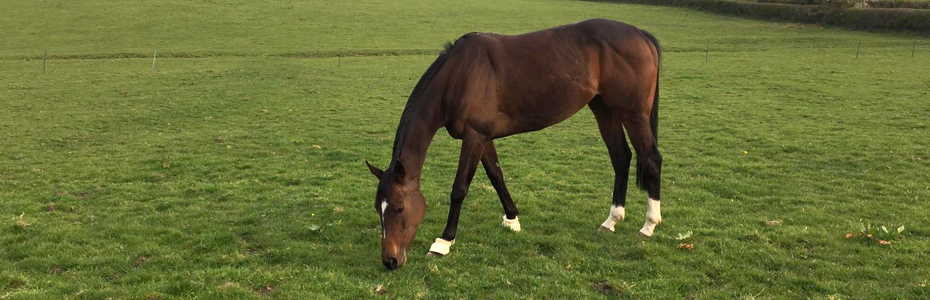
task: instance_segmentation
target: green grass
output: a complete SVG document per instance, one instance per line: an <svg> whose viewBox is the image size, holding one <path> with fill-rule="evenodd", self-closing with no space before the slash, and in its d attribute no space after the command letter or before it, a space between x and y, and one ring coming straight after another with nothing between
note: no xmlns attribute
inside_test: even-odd
<svg viewBox="0 0 930 300"><path fill-rule="evenodd" d="M911 59L912 38L746 20L673 8L569 1L338 3L176 1L167 3L86 1L78 3L28 2L5 4L0 16L0 247L0 299L317 298L597 298L914 299L930 297L930 185L930 102L930 50L924 44ZM470 31L519 33L594 17L622 20L652 31L665 44L659 143L665 157L663 222L651 240L635 235L643 221L645 194L634 190L629 197L627 219L613 235L595 231L608 213L613 174L592 115L587 110L550 129L498 140L501 163L520 213L524 231L515 235L500 226L501 205L480 170L463 211L458 239L450 255L436 260L424 254L443 227L460 142L439 131L424 168L423 187L430 208L404 268L389 273L380 265L379 223L372 205L376 183L362 163L367 158L381 167L388 163L394 130L410 90L434 56L441 44ZM856 231L860 222L907 228L902 239L887 247L863 238L846 239L843 234ZM693 230L694 251L679 250L675 235ZM156 47L166 55L151 72L150 50ZM46 47L54 56L44 74L40 57ZM864 43L860 58L854 58L858 42ZM355 56L337 58L340 49ZM711 44L708 64L703 50Z"/></svg>

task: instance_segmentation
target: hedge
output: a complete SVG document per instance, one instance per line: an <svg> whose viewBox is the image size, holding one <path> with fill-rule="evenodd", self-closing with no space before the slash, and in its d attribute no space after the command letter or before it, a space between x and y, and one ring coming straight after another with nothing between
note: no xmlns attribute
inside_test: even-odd
<svg viewBox="0 0 930 300"><path fill-rule="evenodd" d="M742 16L760 19L786 21L804 23L819 24L861 30L886 30L918 32L924 34L930 34L930 10L902 9L847 8L819 5L802 5L778 3L750 2L726 0L593 0L598 1L645 4L684 7L724 14Z"/></svg>
<svg viewBox="0 0 930 300"><path fill-rule="evenodd" d="M919 9L930 9L930 1L896 0L743 0L745 1L754 2L775 3L805 5L820 5L844 8L896 8Z"/></svg>

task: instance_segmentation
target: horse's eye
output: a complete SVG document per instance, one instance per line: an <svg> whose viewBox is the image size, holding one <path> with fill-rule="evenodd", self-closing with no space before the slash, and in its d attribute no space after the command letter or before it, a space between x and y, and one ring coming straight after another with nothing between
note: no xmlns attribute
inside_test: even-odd
<svg viewBox="0 0 930 300"><path fill-rule="evenodd" d="M396 211L396 213L400 214L401 213L405 210L404 209L402 206L400 209L399 207Z"/></svg>

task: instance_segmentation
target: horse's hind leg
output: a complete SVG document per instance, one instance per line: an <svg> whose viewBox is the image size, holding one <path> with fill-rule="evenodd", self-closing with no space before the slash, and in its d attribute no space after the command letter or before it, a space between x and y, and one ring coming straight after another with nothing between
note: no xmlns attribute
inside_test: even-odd
<svg viewBox="0 0 930 300"><path fill-rule="evenodd" d="M633 112L625 114L623 123L629 133L631 142L637 153L637 184L646 191L648 196L647 205L646 221L640 233L645 236L652 236L655 228L661 221L660 202L660 185L662 158L656 143L656 138L650 126L650 115L638 112Z"/></svg>
<svg viewBox="0 0 930 300"><path fill-rule="evenodd" d="M598 124L601 135L608 149L612 165L615 172L615 178L612 205L607 219L601 224L600 229L613 232L615 223L625 220L625 200L627 191L629 172L632 154L627 143L623 130L622 123L622 115L618 112L606 106L602 98L598 95L589 105L595 116Z"/></svg>
<svg viewBox="0 0 930 300"><path fill-rule="evenodd" d="M504 178L502 170L499 165L496 150L493 141L488 141L485 147L485 152L481 159L483 166L492 185L495 189L499 197L503 207L504 213L504 219L502 225L509 228L514 231L519 232L521 229L519 221L517 218L518 214L518 210L512 199L510 194L504 182Z"/></svg>

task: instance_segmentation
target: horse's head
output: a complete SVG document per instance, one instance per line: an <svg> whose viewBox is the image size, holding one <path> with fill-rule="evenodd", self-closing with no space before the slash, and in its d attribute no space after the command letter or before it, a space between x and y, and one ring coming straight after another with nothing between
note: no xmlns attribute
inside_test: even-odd
<svg viewBox="0 0 930 300"><path fill-rule="evenodd" d="M403 165L398 161L385 172L373 166L366 161L369 169L379 180L374 207L380 217L382 229L381 239L382 243L382 262L389 269L395 269L403 265L406 261L406 253L415 236L418 227L424 219L426 206L424 198L417 183L405 178L406 173Z"/></svg>

